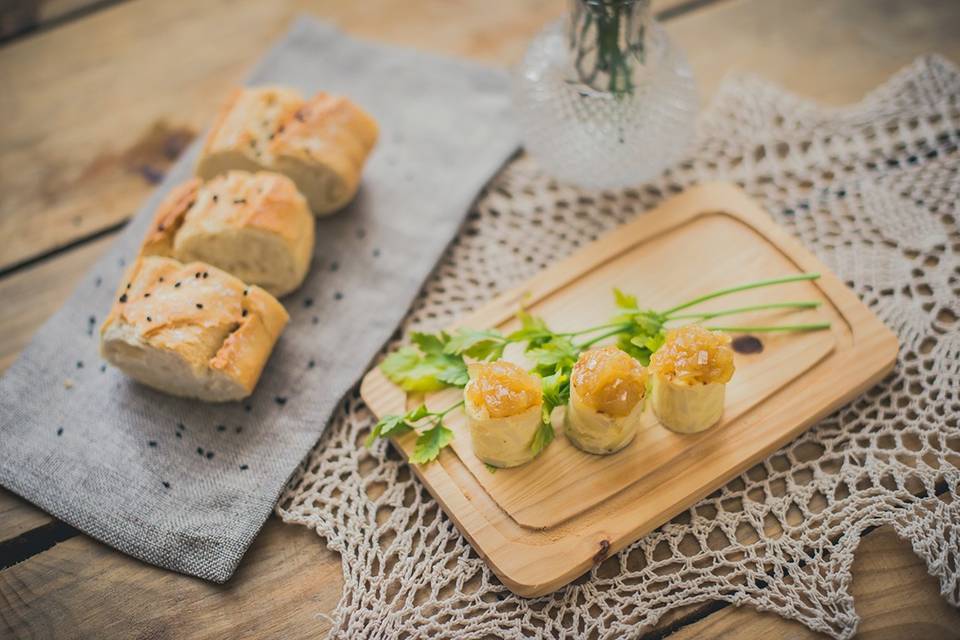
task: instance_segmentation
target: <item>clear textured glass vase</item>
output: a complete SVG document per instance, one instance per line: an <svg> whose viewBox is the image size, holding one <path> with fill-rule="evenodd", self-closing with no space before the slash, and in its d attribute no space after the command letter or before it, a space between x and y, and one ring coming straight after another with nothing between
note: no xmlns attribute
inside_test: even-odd
<svg viewBox="0 0 960 640"><path fill-rule="evenodd" d="M685 155L693 135L698 101L693 74L683 54L650 15L649 0L572 0L568 18L547 26L530 45L513 78L514 103L525 148L547 172L562 181L592 189L625 187L645 182Z"/></svg>

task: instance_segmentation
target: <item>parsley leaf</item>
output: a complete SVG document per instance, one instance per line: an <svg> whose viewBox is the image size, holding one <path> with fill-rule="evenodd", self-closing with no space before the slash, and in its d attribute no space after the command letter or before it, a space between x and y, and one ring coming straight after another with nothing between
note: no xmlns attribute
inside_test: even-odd
<svg viewBox="0 0 960 640"><path fill-rule="evenodd" d="M452 431L444 426L442 422L438 420L432 428L425 431L420 434L415 443L414 450L410 458L411 462L417 464L424 464L437 458L441 449L449 444L453 439L454 435Z"/></svg>
<svg viewBox="0 0 960 640"><path fill-rule="evenodd" d="M553 336L553 332L548 327L543 319L532 315L522 310L517 313L517 317L521 322L521 328L508 335L506 339L509 342L528 342L527 350L538 347Z"/></svg>
<svg viewBox="0 0 960 640"><path fill-rule="evenodd" d="M526 350L527 355L535 364L533 371L543 377L552 375L558 371L569 370L576 362L579 355L579 351L568 338L563 336L554 335L540 346Z"/></svg>
<svg viewBox="0 0 960 640"><path fill-rule="evenodd" d="M549 405L551 408L559 406L565 405L569 397L570 390L569 383L569 376L560 370L553 374L542 378L542 390L544 406Z"/></svg>
<svg viewBox="0 0 960 640"><path fill-rule="evenodd" d="M616 305L623 309L637 311L639 310L637 297L626 293L617 288L613 289Z"/></svg>
<svg viewBox="0 0 960 640"><path fill-rule="evenodd" d="M412 340L418 347L408 346L404 347L387 356L379 367L387 377L406 391L419 391L423 392L438 390L451 386L464 386L468 380L467 369L462 357L444 353L444 349L450 338L446 333L435 334L413 333Z"/></svg>
<svg viewBox="0 0 960 640"><path fill-rule="evenodd" d="M404 417L404 419L411 423L414 423L431 414L431 413L425 404L420 404L419 406L407 413Z"/></svg>
<svg viewBox="0 0 960 640"><path fill-rule="evenodd" d="M553 441L555 434L552 424L548 421L541 421L540 425L535 433L531 443L531 449L535 455L539 454L549 443Z"/></svg>
<svg viewBox="0 0 960 640"><path fill-rule="evenodd" d="M366 439L365 444L369 448L379 437L397 436L401 435L413 429L411 425L406 422L407 416L389 415L378 421L371 432Z"/></svg>
<svg viewBox="0 0 960 640"><path fill-rule="evenodd" d="M500 332L493 330L480 331L467 328L461 328L448 341L444 349L445 353L453 355L463 355L480 360L492 360L499 359L502 355L507 342Z"/></svg>

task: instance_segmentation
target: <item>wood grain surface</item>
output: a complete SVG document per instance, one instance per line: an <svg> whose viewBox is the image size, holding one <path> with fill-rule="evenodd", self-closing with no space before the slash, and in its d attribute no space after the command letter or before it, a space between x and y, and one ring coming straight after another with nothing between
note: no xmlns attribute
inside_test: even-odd
<svg viewBox="0 0 960 640"><path fill-rule="evenodd" d="M823 308L809 312L805 320L830 319L831 332L777 336L771 346L770 360L736 360L745 379L727 400L729 415L716 428L687 437L654 427L638 435L636 445L604 458L583 453L559 437L539 460L491 475L469 450L469 433L461 421L450 420L456 435L455 452L444 450L436 463L414 466L415 472L499 578L516 594L535 597L555 590L696 502L880 380L893 366L898 349L896 337L822 263L773 223L772 219L744 193L730 184L715 183L697 186L660 204L642 219L628 223L493 300L457 323L477 330L500 326L516 313L522 300L536 314L542 309L559 330L572 330L607 320L602 311L613 286L621 286L647 300L663 301L667 308L693 296L744 282L748 273L756 279L810 272L822 274L818 281L755 291L747 304L816 297L824 300ZM406 397L376 368L365 376L360 395L376 415L401 414L421 400ZM641 283L629 275L648 272L659 265L657 283ZM405 454L412 454L415 432L394 441ZM712 276L702 275L712 270L694 259L698 254L717 261ZM449 406L458 391L446 390L435 408ZM763 378L778 385L770 390Z"/></svg>
<svg viewBox="0 0 960 640"><path fill-rule="evenodd" d="M106 246L114 232L140 204L179 152L209 120L224 93L300 10L335 22L354 35L503 64L514 62L540 24L562 13L563 0L528 0L498 4L494 11L483 0L370 0L361 4L321 0L236 1L132 0L125 2L94 2L90 13L69 11L36 32L0 45L0 300L0 367L5 368ZM949 0L672 0L654 4L670 18L665 27L689 55L706 100L730 70L756 72L807 97L836 104L854 101L918 55L935 51L960 62L960 3ZM191 586L194 580L149 567L103 548L102 556L85 555L79 545L60 542L19 562L17 580L0 572L0 637L78 637L77 628L102 630L96 637L128 637L141 625L161 625L169 638L195 637L204 627L188 624L186 615L212 596ZM902 638L904 625L917 620L948 630L960 628L960 614L946 606L922 564L904 544L877 545L876 562L863 564L876 535L894 536L887 526L865 536L854 567L854 591L865 637ZM263 541L280 524L271 522L240 567L245 581L256 580L306 613L296 629L259 626L259 637L316 637L328 626L320 614L333 610L340 582L339 565L321 560L321 572L303 564L292 576L266 558L287 553L276 537ZM54 520L17 498L0 490L0 557L11 540L30 543ZM774 616L740 608L730 628L738 638L820 637L796 623L784 623ZM637 630L659 639L730 609L723 604L707 603L670 612L654 628ZM229 602L219 597L220 617L242 621L270 614L255 599ZM15 623L13 602L36 613L55 608L72 614L31 626ZM301 579L313 585L338 585L326 596L306 601L299 598ZM84 4L86 0L17 0L1 7ZM27 567L40 580L59 580L55 594L23 579ZM323 557L336 558L306 530L303 539ZM73 554L88 560L100 573L77 572ZM873 607L861 602L861 594L889 593ZM124 593L163 580L160 592ZM917 579L901 590L907 566ZM719 634L694 627L697 638ZM62 554L50 563L45 557L59 547ZM113 585L113 591L98 588L100 580Z"/></svg>

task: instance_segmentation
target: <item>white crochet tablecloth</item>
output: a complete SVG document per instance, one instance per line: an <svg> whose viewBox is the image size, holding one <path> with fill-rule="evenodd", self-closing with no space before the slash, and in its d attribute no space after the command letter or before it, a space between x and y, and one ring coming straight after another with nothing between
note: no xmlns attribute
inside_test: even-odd
<svg viewBox="0 0 960 640"><path fill-rule="evenodd" d="M534 599L519 598L503 587L395 453L382 443L369 452L361 443L375 420L354 392L347 400L276 508L283 520L313 527L342 558L345 591L333 617L333 637L481 637L620 638L638 636L671 608L714 599L774 612L841 639L854 635L858 620L850 590L851 564L863 530L890 523L925 561L950 603L960 607L960 424L960 231L960 71L941 57L921 58L854 106L826 109L752 77L729 78L701 119L698 142L691 159L663 174L657 181L624 191L589 194L553 182L527 157L516 158L484 189L463 228L419 296L401 331L438 328L688 186L717 178L740 184L851 287L899 336L902 346L896 369L886 380L714 494L554 594Z"/></svg>

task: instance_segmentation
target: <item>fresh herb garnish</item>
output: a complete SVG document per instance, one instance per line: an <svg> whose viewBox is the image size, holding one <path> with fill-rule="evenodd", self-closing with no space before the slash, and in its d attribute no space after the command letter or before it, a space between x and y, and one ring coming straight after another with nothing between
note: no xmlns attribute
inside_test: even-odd
<svg viewBox="0 0 960 640"><path fill-rule="evenodd" d="M379 420L366 440L366 446L370 447L377 438L401 436L412 431L417 431L418 435L410 461L419 465L434 460L439 454L440 450L448 445L453 440L453 432L443 424L443 418L449 413L463 405L462 401L439 412L430 411L424 403L403 415L389 415Z"/></svg>
<svg viewBox="0 0 960 640"><path fill-rule="evenodd" d="M452 335L445 332L411 334L412 345L403 347L387 356L380 366L386 377L408 392L429 392L451 387L465 387L469 379L465 358L483 361L500 360L507 345L523 343L525 356L533 363L531 371L542 379L543 407L541 422L530 444L534 454L540 453L555 437L551 416L554 409L566 405L569 399L572 368L583 351L604 340L615 339L617 346L646 366L654 352L663 345L669 323L679 321L702 323L715 318L759 310L817 308L819 301L796 301L746 306L707 312L683 311L712 299L751 289L820 278L819 274L808 273L753 282L709 293L663 311L642 308L636 296L614 289L614 299L619 312L608 323L572 332L554 332L543 319L522 310L516 315L522 327L507 335L495 330L457 329ZM413 431L419 433L410 461L421 464L434 460L453 439L453 432L443 424L443 417L463 405L463 400L439 412L432 412L424 404L403 415L387 415L377 423L365 442L369 447L377 438L397 436ZM712 330L731 332L811 331L830 328L829 322L773 326L705 326Z"/></svg>

